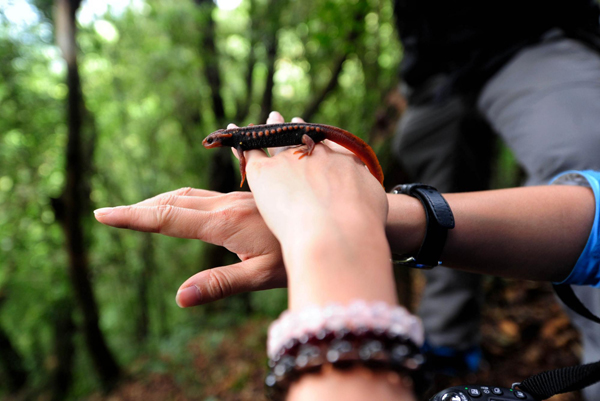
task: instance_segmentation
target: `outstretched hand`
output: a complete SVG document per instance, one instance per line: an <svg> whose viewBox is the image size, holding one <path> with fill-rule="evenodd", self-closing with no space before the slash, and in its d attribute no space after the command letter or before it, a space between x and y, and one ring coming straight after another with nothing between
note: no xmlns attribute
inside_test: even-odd
<svg viewBox="0 0 600 401"><path fill-rule="evenodd" d="M252 194L247 192L233 192L225 194L213 191L190 188L182 188L177 190L161 194L133 205L99 209L95 211L95 216L98 221L109 226L156 233L179 238L196 239L223 247L238 255L241 262L232 265L215 267L198 273L186 280L178 289L176 300L180 307L190 307L215 301L238 293L283 287L287 285L286 271L283 264L280 245L266 225L257 208ZM272 113L266 124L282 123L283 119L279 113Z"/></svg>
<svg viewBox="0 0 600 401"><path fill-rule="evenodd" d="M226 194L193 188L184 188L165 193L133 205L99 209L95 212L96 220L110 226L157 233L180 238L197 239L224 247L237 254L241 262L232 265L217 267L200 272L186 280L179 289L176 299L179 306L188 307L210 302L242 292L282 287L286 285L286 276L281 257L280 245L268 229L258 211L252 194L247 192L234 192Z"/></svg>

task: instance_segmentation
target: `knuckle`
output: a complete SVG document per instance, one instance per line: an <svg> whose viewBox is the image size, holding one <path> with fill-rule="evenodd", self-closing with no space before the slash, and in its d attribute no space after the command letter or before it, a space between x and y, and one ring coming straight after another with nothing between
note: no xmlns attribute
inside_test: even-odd
<svg viewBox="0 0 600 401"><path fill-rule="evenodd" d="M156 227L158 232L162 231L169 225L172 220L175 209L172 205L167 204L165 205L159 205L156 209L156 220L157 224Z"/></svg>
<svg viewBox="0 0 600 401"><path fill-rule="evenodd" d="M228 296L232 294L232 288L230 282L226 276L220 271L216 269L209 269L208 272L207 284L207 288L210 294L212 299L221 299Z"/></svg>
<svg viewBox="0 0 600 401"><path fill-rule="evenodd" d="M192 190L192 188L190 187L184 187L175 191L174 194L176 196L185 196L189 194Z"/></svg>
<svg viewBox="0 0 600 401"><path fill-rule="evenodd" d="M220 225L229 226L236 226L250 218L259 215L259 213L253 198L252 200L244 199L244 200L224 208L220 209L214 211L214 218Z"/></svg>
<svg viewBox="0 0 600 401"><path fill-rule="evenodd" d="M158 200L158 202L159 206L163 206L174 205L179 196L177 194L173 193L169 193L161 196Z"/></svg>
<svg viewBox="0 0 600 401"><path fill-rule="evenodd" d="M236 202L241 202L246 201L249 197L253 197L252 196L249 192L241 191L236 191L228 193L226 195L231 201Z"/></svg>
<svg viewBox="0 0 600 401"><path fill-rule="evenodd" d="M240 211L236 208L226 208L222 209L216 210L212 213L212 219L216 226L217 226L222 230L228 231L231 227L236 225L239 221L238 215Z"/></svg>

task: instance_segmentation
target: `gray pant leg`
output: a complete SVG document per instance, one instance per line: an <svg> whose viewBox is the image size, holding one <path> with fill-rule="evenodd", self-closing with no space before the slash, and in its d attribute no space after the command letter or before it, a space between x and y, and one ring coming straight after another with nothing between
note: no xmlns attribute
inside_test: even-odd
<svg viewBox="0 0 600 401"><path fill-rule="evenodd" d="M480 166L481 156L487 154L477 150L478 141L465 138L465 107L460 99L455 98L443 103L424 102L420 105L412 105L404 112L394 146L397 156L413 180L435 186L441 192L450 192L481 189L481 181L487 183L486 168ZM465 350L480 342L480 307L482 296L479 275L459 271L441 267L424 272L427 282L418 312L423 321L428 342L435 347L442 346ZM482 140L485 134L478 132ZM463 188L469 185L473 188Z"/></svg>
<svg viewBox="0 0 600 401"><path fill-rule="evenodd" d="M528 185L544 184L557 173L570 169L591 169L600 170L600 56L580 43L570 39L558 38L524 50L492 78L483 89L478 101L479 108L511 149L528 174ZM592 362L600 360L600 326L566 309L574 324L581 331L584 353L582 357L583 362ZM593 313L600 316L600 290L588 287L573 287L579 298ZM600 383L586 389L584 393L587 401L600 400Z"/></svg>

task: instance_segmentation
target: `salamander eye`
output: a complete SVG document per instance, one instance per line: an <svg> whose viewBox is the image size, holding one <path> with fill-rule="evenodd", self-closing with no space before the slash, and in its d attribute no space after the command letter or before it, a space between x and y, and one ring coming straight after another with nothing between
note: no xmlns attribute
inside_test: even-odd
<svg viewBox="0 0 600 401"><path fill-rule="evenodd" d="M210 138L206 138L208 139L206 140L208 144L212 144L214 140L212 137L208 137Z"/></svg>

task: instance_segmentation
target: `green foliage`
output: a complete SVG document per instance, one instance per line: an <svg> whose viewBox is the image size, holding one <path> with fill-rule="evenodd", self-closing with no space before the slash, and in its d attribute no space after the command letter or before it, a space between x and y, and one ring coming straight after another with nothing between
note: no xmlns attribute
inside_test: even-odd
<svg viewBox="0 0 600 401"><path fill-rule="evenodd" d="M218 128L207 65L217 63L226 118L241 125L258 121L269 69L268 40L277 40L272 106L288 118L302 114L335 76L336 63L342 62L341 72L319 106L312 121L341 126L364 137L369 133L384 94L396 84L396 73L401 54L393 26L390 0L349 1L247 0L231 12L191 1L150 0L135 3L121 12L110 12L79 28L77 39L80 49L78 60L86 105L97 136L94 154L91 199L95 207L135 203L156 194L186 186L207 187L211 154L201 147L203 136ZM39 8L38 23L18 27L0 11L0 41L0 294L5 300L0 306L0 326L6 330L31 374L27 387L36 394L45 392L56 361L53 330L57 307L73 297L68 274L64 235L54 215L51 199L60 197L65 182L66 108L66 70L53 37L51 1L34 1ZM245 321L244 298L222 301L213 306L181 311L172 300L180 283L203 266L204 245L198 242L106 228L87 216L86 225L89 236L91 273L103 331L120 362L134 371L173 371L190 364L186 345L199 333L224 330ZM69 396L79 399L94 391L98 384L80 332L76 335L75 384ZM254 314L273 318L286 306L285 290L274 290L254 294L249 298ZM149 323L145 337L140 341L139 319L145 309ZM215 55L205 47L214 23ZM147 299L140 299L140 282L147 280ZM281 18L270 18L277 2ZM80 326L82 318L74 308L75 323ZM249 104L247 115L239 112L247 100ZM244 386L245 375L234 386ZM245 77L251 71L252 86Z"/></svg>

